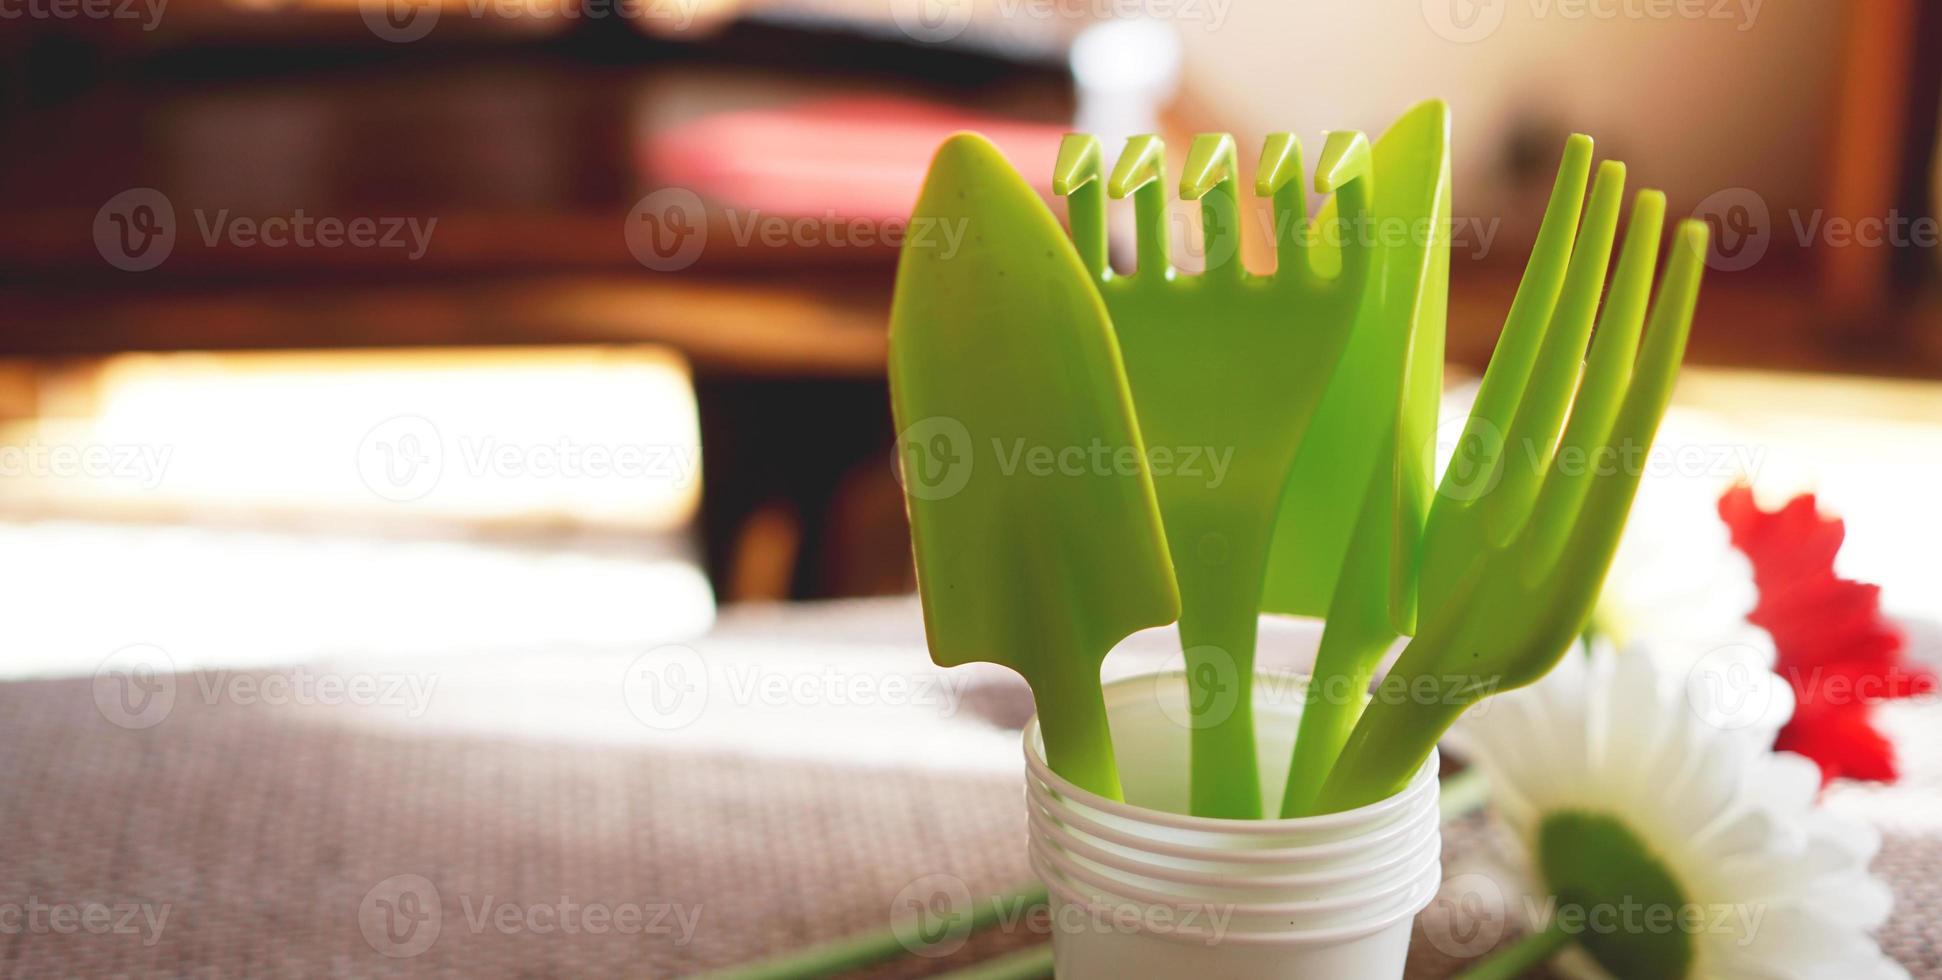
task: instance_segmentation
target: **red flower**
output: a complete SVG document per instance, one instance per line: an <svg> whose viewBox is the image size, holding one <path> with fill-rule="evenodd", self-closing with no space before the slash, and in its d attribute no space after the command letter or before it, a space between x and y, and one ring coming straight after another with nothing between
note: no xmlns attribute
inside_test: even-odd
<svg viewBox="0 0 1942 980"><path fill-rule="evenodd" d="M1748 619L1771 633L1779 655L1775 670L1792 686L1798 707L1778 736L1775 749L1801 753L1821 766L1824 782L1840 777L1891 782L1897 777L1892 744L1873 726L1872 708L1881 701L1927 693L1936 687L1935 676L1904 659L1905 638L1880 615L1879 586L1839 578L1832 568L1845 533L1842 520L1821 515L1811 494L1798 496L1774 512L1760 510L1748 486L1734 486L1718 502L1733 543L1751 562L1760 599Z"/></svg>

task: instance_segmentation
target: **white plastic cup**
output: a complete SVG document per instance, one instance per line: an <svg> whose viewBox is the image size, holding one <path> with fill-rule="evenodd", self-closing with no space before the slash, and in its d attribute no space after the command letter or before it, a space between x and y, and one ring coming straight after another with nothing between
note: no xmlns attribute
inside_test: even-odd
<svg viewBox="0 0 1942 980"><path fill-rule="evenodd" d="M1437 758L1433 752L1405 789L1392 797L1351 811L1296 819L1235 820L1186 816L1189 797L1188 685L1181 671L1121 679L1105 687L1105 701L1127 802L1110 801L1074 786L1049 770L1036 718L1025 729L1031 863L1049 891L1056 973L1064 980L1169 976L1383 980L1402 976L1414 916L1430 903L1442 882ZM1278 809L1301 713L1304 685L1265 675L1254 685L1256 736L1264 805Z"/></svg>

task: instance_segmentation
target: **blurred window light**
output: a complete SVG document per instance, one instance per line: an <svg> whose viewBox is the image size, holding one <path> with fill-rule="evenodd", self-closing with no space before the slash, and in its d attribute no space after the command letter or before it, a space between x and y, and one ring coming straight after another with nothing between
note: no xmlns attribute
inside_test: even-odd
<svg viewBox="0 0 1942 980"><path fill-rule="evenodd" d="M676 355L655 347L494 349L119 355L40 383L31 416L0 422L0 511L150 519L333 516L374 520L542 528L592 526L638 532L662 532L686 526L698 508L701 468L697 412L686 367Z"/></svg>

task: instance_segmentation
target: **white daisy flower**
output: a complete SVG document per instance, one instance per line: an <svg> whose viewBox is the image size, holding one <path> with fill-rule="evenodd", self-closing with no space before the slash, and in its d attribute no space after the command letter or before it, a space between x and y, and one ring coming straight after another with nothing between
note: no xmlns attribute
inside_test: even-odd
<svg viewBox="0 0 1942 980"><path fill-rule="evenodd" d="M1884 956L1868 932L1883 923L1893 902L1890 890L1867 871L1880 837L1872 828L1816 808L1820 771L1804 757L1770 751L1775 733L1792 713L1788 686L1768 671L1758 647L1727 646L1703 658L1688 672L1674 671L1642 652L1597 644L1589 654L1574 651L1537 685L1493 699L1457 725L1453 740L1489 777L1494 818L1512 839L1533 893L1551 898L1525 903L1534 945L1571 950L1553 964L1580 975L1719 978L1906 978L1906 972Z"/></svg>

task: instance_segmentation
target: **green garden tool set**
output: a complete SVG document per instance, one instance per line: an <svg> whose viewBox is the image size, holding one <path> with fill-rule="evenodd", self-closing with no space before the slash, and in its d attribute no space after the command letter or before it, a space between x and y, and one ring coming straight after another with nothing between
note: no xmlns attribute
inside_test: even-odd
<svg viewBox="0 0 1942 980"><path fill-rule="evenodd" d="M1236 141L1226 134L1198 135L1188 147L1177 193L1199 204L1201 270L1185 273L1172 262L1165 146L1155 135L1131 138L1111 165L1094 136L1066 136L1051 181L1065 224L992 145L973 133L951 136L936 153L912 220L961 225L963 246L948 253L912 239L901 252L890 329L890 385L928 643L939 665L988 661L1015 668L1033 690L1047 763L1061 778L1108 801L1123 799L1099 671L1105 654L1133 631L1177 622L1188 695L1192 815L1217 818L1299 817L1360 807L1401 791L1460 713L1483 697L1535 682L1571 648L1588 618L1640 479L1640 467L1582 462L1640 458L1664 412L1694 312L1707 231L1698 221L1678 225L1654 296L1666 204L1658 191L1638 192L1608 286L1626 168L1608 160L1593 171L1591 139L1570 137L1526 270L1450 465L1434 474L1452 219L1450 120L1440 101L1412 107L1373 143L1362 132L1328 132L1313 167L1314 213L1299 140L1282 132L1264 139L1252 184L1265 206L1243 201ZM1255 636L1263 612L1326 620L1291 759L1257 759ZM1132 254L1110 255L1107 199L1133 198ZM1275 251L1273 262L1243 263L1242 232L1258 216ZM1281 799L1263 799L1263 769L1290 773ZM1378 664L1406 636L1401 655L1378 682Z"/></svg>

